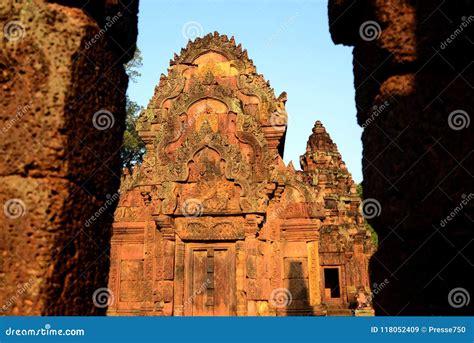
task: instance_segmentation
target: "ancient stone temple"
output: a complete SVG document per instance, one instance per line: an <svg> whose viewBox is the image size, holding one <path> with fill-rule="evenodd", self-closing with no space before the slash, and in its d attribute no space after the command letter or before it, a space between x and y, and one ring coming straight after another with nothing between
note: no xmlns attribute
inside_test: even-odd
<svg viewBox="0 0 474 343"><path fill-rule="evenodd" d="M276 97L268 82L257 71L246 51L231 38L214 33L189 43L171 62L167 76L163 75L147 108L141 115L138 127L139 134L146 144L147 151L142 164L123 176L119 205L116 211L113 232L109 286L114 296L108 311L109 315L330 315L370 313L368 261L374 250L370 234L365 228L355 185L337 149L322 124L317 120L300 161L302 170L296 170L291 162L287 167L283 161L287 116L285 109L286 93Z"/></svg>

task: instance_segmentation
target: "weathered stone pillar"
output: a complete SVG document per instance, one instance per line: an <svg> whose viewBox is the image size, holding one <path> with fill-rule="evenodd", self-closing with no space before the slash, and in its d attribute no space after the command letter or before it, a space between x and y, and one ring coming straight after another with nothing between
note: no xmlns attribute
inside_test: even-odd
<svg viewBox="0 0 474 343"><path fill-rule="evenodd" d="M245 234L246 267L245 265L246 287L247 291L246 300L248 308L247 313L251 316L261 315L262 308L266 311L269 307L263 305L261 301L259 302L257 298L257 240L255 237L255 233L258 229L257 223L255 215L247 215L246 219Z"/></svg>
<svg viewBox="0 0 474 343"><path fill-rule="evenodd" d="M236 316L243 316L247 315L247 298L245 290L246 272L246 260L245 241L237 241L236 244L236 289L237 293Z"/></svg>
<svg viewBox="0 0 474 343"><path fill-rule="evenodd" d="M1 38L0 69L0 150L1 154L0 171L0 259L0 298L1 314L20 315L96 315L105 313L107 302L107 282L111 225L118 194L121 165L118 153L121 143L124 126L127 79L123 66L135 51L137 1L95 1L89 6L87 1L26 1L2 1L0 5Z"/></svg>
<svg viewBox="0 0 474 343"><path fill-rule="evenodd" d="M170 263L166 264L165 268L175 268L176 272L174 279L174 297L173 310L172 312L170 304L165 303L164 314L167 315L183 316L185 308L183 307L184 301L186 306L192 306L192 299L184 299L184 278L185 250L185 246L183 242L177 237L176 248L175 265ZM171 245L174 249L174 243L172 246L170 241L170 251L171 249ZM168 310L167 304L170 308Z"/></svg>
<svg viewBox="0 0 474 343"><path fill-rule="evenodd" d="M473 133L471 120L474 114L471 96L474 77L474 66L472 59L473 26L472 1L367 1L329 0L330 29L334 43L354 46L354 71L358 122L363 128L363 189L367 205L376 210L366 214L379 236L380 246L371 261L371 282L385 287L376 290L375 307L378 315L464 315L474 313L467 300L474 295L471 277L473 269L472 248L474 234L472 222L474 217L474 156L472 149Z"/></svg>
<svg viewBox="0 0 474 343"><path fill-rule="evenodd" d="M308 254L309 288L309 304L314 307L317 307L321 305L321 270L319 256L319 240L315 240L307 243Z"/></svg>

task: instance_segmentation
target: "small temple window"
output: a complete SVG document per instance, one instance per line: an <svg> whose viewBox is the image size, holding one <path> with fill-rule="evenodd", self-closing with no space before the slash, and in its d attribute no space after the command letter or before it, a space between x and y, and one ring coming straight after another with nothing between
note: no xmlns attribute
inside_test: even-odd
<svg viewBox="0 0 474 343"><path fill-rule="evenodd" d="M324 268L324 276L325 292L326 296L330 295L330 298L340 298L340 294L339 275L339 268Z"/></svg>

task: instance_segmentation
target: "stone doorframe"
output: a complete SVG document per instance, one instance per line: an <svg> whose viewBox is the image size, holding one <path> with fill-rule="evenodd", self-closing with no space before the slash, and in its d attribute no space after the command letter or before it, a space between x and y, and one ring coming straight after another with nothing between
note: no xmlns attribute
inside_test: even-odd
<svg viewBox="0 0 474 343"><path fill-rule="evenodd" d="M233 304L235 309L233 315L240 316L245 316L247 313L247 301L244 290L245 284L245 264L246 258L244 248L244 240L216 242L207 242L185 241L176 236L175 254L174 287L173 312L173 316L183 316L187 315L186 306L186 297L190 297L189 292L186 288L189 281L189 276L187 276L186 264L187 250L189 255L190 248L199 246L230 247L231 252L234 256L232 269L235 271L234 276L235 276L232 288L235 295Z"/></svg>
<svg viewBox="0 0 474 343"><path fill-rule="evenodd" d="M217 315L225 315L236 316L236 263L235 242L185 242L184 275L184 285L183 314L186 316L196 315L193 312L194 299L202 293L206 293L207 302L206 306L216 306L217 293L227 290L226 303L229 313ZM205 281L198 290L193 288L194 275L197 271L193 263L194 252L201 250L206 251L206 271L207 275ZM219 284L219 277L215 271L218 269L217 252L223 250L227 251L226 266L230 274L229 283L225 285ZM213 308L213 314L216 315L216 309L217 308Z"/></svg>

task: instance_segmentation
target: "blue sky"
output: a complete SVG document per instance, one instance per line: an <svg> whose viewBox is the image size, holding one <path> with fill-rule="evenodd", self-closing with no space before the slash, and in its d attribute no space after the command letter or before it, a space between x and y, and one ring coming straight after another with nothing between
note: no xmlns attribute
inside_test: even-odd
<svg viewBox="0 0 474 343"><path fill-rule="evenodd" d="M304 153L308 137L316 120L321 120L339 149L356 183L362 180L361 166L362 146L360 137L362 130L356 122L352 67L352 48L334 45L331 40L328 25L326 0L293 1L289 0L241 0L235 1L213 0L140 0L138 45L143 54L143 66L140 71L142 75L136 83L130 83L129 92L131 99L146 107L162 72L166 73L170 59L186 45L187 38L215 31L232 36L248 50L249 57L253 60L258 72L264 75L274 89L277 97L283 90L288 93L287 109L289 120L284 159L287 164L291 159L299 168L299 156Z"/></svg>

